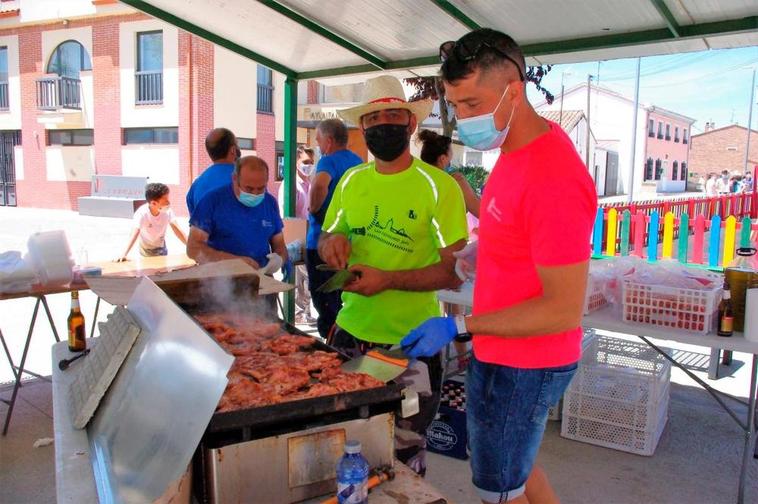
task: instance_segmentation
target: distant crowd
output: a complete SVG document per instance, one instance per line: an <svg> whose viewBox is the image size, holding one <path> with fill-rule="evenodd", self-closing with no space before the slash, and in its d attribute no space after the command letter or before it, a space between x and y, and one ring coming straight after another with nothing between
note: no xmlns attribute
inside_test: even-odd
<svg viewBox="0 0 758 504"><path fill-rule="evenodd" d="M710 197L714 197L727 194L733 194L748 193L754 191L754 180L751 172L747 172L743 175L736 173L731 173L727 170L723 170L720 176L714 172L710 173L706 182L701 176L701 184L706 195Z"/></svg>

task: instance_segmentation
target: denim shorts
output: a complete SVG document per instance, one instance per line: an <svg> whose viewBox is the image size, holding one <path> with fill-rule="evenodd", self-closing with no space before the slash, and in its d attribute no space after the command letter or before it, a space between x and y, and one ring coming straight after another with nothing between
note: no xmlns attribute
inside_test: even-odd
<svg viewBox="0 0 758 504"><path fill-rule="evenodd" d="M532 469L543 435L547 420L549 408L557 403L574 375L577 367L576 363L561 367L537 369L522 369L484 363L473 357L468 367L466 380L468 441L471 452L472 481L484 501L498 503L523 495L526 481Z"/></svg>

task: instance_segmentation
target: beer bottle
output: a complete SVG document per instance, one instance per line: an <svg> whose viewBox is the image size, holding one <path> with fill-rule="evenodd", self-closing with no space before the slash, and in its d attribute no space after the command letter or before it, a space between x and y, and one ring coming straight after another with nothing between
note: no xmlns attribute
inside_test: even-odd
<svg viewBox="0 0 758 504"><path fill-rule="evenodd" d="M68 319L68 346L70 351L75 352L80 352L86 349L86 334L84 317L80 309L78 291L71 291L71 310Z"/></svg>
<svg viewBox="0 0 758 504"><path fill-rule="evenodd" d="M725 281L723 294L718 313L718 328L717 335L725 337L729 337L733 335L733 326L734 314L731 299L731 295L729 285Z"/></svg>

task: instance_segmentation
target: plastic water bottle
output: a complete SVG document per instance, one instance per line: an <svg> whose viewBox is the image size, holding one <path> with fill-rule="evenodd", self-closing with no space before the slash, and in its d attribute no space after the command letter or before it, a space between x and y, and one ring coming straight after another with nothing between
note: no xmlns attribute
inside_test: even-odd
<svg viewBox="0 0 758 504"><path fill-rule="evenodd" d="M339 504L366 504L368 501L368 483L369 465L366 459L361 455L361 443L356 440L348 440L345 444L345 453L339 461L337 465L337 496Z"/></svg>

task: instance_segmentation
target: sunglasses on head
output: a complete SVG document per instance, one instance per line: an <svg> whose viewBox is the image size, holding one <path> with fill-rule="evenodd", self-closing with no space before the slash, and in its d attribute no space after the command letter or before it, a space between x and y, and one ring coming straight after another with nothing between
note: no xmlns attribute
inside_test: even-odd
<svg viewBox="0 0 758 504"><path fill-rule="evenodd" d="M458 59L465 63L474 60L483 49L487 48L494 51L512 63L517 69L521 81L526 80L519 64L502 49L485 40L481 40L473 44L469 44L459 41L447 41L440 45L439 52L440 61L443 63L453 55Z"/></svg>

